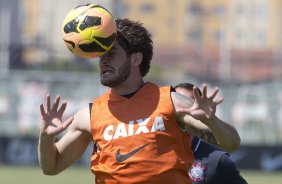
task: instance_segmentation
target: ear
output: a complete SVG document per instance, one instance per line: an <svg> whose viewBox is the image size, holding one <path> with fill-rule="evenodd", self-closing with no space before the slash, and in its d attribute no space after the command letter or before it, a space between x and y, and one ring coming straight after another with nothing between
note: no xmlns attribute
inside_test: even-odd
<svg viewBox="0 0 282 184"><path fill-rule="evenodd" d="M140 52L135 53L131 54L130 58L133 65L138 66L141 64L143 58L143 54Z"/></svg>

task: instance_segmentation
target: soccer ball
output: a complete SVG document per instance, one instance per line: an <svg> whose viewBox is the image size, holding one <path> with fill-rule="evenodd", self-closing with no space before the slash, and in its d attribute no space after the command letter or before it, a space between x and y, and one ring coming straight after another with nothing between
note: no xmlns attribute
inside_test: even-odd
<svg viewBox="0 0 282 184"><path fill-rule="evenodd" d="M95 4L87 4L85 5L81 5L71 10L67 15L63 23L62 31L63 37L64 42L67 47L74 55L85 58L93 58L101 56L107 52L113 45L116 38L117 34L116 24L114 19L110 12L103 7L99 5Z"/></svg>

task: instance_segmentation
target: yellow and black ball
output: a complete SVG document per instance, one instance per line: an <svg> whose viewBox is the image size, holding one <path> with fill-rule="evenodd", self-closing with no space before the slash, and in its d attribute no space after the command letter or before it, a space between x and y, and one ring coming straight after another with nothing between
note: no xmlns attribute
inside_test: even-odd
<svg viewBox="0 0 282 184"><path fill-rule="evenodd" d="M99 5L95 4L87 4L85 5L81 5L71 10L67 15L63 23L62 32L64 41L67 47L74 55L85 58L93 58L101 56L107 52L113 45L116 38L117 32L115 20L109 11L103 7Z"/></svg>

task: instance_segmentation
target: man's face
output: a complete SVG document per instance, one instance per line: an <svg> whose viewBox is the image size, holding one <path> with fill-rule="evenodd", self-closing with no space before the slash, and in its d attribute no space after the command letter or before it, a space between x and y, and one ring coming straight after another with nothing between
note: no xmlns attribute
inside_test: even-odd
<svg viewBox="0 0 282 184"><path fill-rule="evenodd" d="M128 77L130 73L130 66L131 68L130 59L126 53L123 49L118 43L119 42L115 42L115 43L111 49L105 55L101 56L99 64L100 68L100 72L101 82L104 86L113 87L115 87L123 83Z"/></svg>

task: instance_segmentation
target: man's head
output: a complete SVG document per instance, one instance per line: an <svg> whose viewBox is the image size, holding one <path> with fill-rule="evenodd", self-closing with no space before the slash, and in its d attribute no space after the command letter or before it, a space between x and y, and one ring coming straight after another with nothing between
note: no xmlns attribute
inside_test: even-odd
<svg viewBox="0 0 282 184"><path fill-rule="evenodd" d="M148 72L150 67L150 63L153 55L153 42L151 38L151 35L147 30L141 23L132 21L128 19L116 19L117 31L117 41L122 48L123 48L129 57L131 54L140 52L143 55L142 62L140 65L140 72L143 78Z"/></svg>
<svg viewBox="0 0 282 184"><path fill-rule="evenodd" d="M193 99L195 99L194 96L193 91L193 87L194 85L190 83L181 83L177 85L174 88L176 91L177 92L185 96L189 97ZM202 95L201 91L197 86L198 93L199 91L200 96Z"/></svg>
<svg viewBox="0 0 282 184"><path fill-rule="evenodd" d="M101 79L101 83L106 86L113 87L118 86L127 80L130 75L134 77L138 76L143 77L148 73L153 53L153 44L150 33L143 27L141 23L132 21L128 19L116 19L117 29L117 38L111 50L100 58L100 62L101 74L100 72Z"/></svg>

